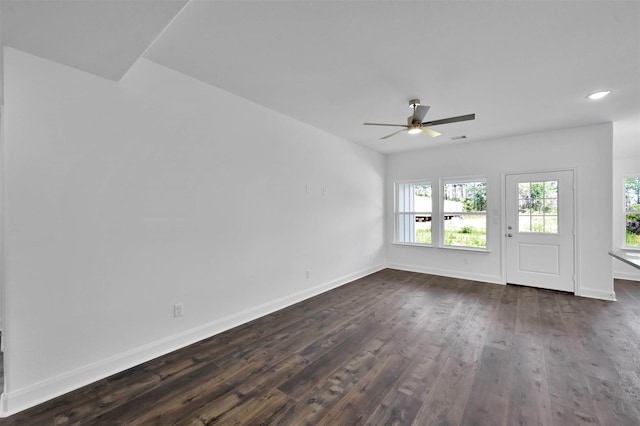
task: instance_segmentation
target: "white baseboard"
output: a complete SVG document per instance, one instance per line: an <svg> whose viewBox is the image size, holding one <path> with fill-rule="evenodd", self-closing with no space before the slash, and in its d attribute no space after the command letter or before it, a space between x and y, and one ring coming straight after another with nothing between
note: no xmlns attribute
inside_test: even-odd
<svg viewBox="0 0 640 426"><path fill-rule="evenodd" d="M579 296L584 297L604 300L609 301L616 301L615 291L606 291L594 289L590 289L580 288L580 294L576 294Z"/></svg>
<svg viewBox="0 0 640 426"><path fill-rule="evenodd" d="M384 269L387 265L376 265L293 294L237 313L159 340L103 360L79 368L12 392L2 393L2 405L0 413L0 417L6 417L107 377L210 337L237 326L274 312L368 275Z"/></svg>
<svg viewBox="0 0 640 426"><path fill-rule="evenodd" d="M422 273L455 278L505 285L506 284L502 277L498 275L494 275L473 273L467 273L462 271L436 268L414 265L391 263L386 267L404 271Z"/></svg>
<svg viewBox="0 0 640 426"><path fill-rule="evenodd" d="M614 278L617 279L629 280L636 281L640 281L640 273L628 272L614 271Z"/></svg>
<svg viewBox="0 0 640 426"><path fill-rule="evenodd" d="M448 270L436 268L426 268L422 266L399 264L388 264L389 268L412 272L422 273L470 280L505 285L506 283L501 276L495 275L480 274L474 273L470 274L454 270ZM612 292L594 289L586 289L582 288L580 294L576 295L583 297L599 299L609 301L616 301L615 292L611 291ZM628 279L632 278L624 278Z"/></svg>

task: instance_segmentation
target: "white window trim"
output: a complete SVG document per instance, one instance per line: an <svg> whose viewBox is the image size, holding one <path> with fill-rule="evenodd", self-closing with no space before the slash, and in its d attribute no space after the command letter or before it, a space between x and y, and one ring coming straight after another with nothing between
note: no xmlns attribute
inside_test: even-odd
<svg viewBox="0 0 640 426"><path fill-rule="evenodd" d="M414 179L394 181L394 199L393 226L394 232L392 244L395 245L416 247L432 249L438 249L458 251L467 251L483 253L487 253L491 252L489 239L490 231L490 224L488 212L479 212L475 214L482 214L485 216L487 233L486 247L474 247L443 245L444 234L442 218L445 212L440 211L443 205L443 193L442 188L445 183L456 183L475 182L482 181L487 183L487 176L480 175L478 176L450 177L437 179ZM402 214L426 214L431 215L431 219L432 240L431 244L406 242L398 241L398 190L399 184L407 184L407 183L419 185L431 185L432 201L432 212L402 212ZM434 185L434 182L438 182L438 186Z"/></svg>

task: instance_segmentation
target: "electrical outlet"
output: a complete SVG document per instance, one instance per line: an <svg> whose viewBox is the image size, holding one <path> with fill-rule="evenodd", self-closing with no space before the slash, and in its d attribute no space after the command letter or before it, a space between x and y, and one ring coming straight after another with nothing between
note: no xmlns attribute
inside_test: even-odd
<svg viewBox="0 0 640 426"><path fill-rule="evenodd" d="M183 310L184 308L183 303L177 303L173 305L173 316L177 318L183 316Z"/></svg>
<svg viewBox="0 0 640 426"><path fill-rule="evenodd" d="M311 278L311 272L310 270L306 270L306 278L309 279Z"/></svg>

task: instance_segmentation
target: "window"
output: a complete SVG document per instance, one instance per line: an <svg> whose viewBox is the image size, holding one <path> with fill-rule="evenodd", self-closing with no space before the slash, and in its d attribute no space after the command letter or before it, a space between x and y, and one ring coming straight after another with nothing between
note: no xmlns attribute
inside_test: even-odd
<svg viewBox="0 0 640 426"><path fill-rule="evenodd" d="M443 202L442 208L443 234L443 246L453 246L477 248L486 248L487 210L486 179L475 179L473 180L444 180L442 196Z"/></svg>
<svg viewBox="0 0 640 426"><path fill-rule="evenodd" d="M396 242L403 243L426 244L432 244L431 222L432 214L432 191L431 184L427 182L420 183L397 183L396 190Z"/></svg>
<svg viewBox="0 0 640 426"><path fill-rule="evenodd" d="M558 181L522 182L518 184L519 212L518 231L532 233L547 233L558 234Z"/></svg>
<svg viewBox="0 0 640 426"><path fill-rule="evenodd" d="M625 202L626 246L630 248L640 248L640 176L634 176L625 178Z"/></svg>

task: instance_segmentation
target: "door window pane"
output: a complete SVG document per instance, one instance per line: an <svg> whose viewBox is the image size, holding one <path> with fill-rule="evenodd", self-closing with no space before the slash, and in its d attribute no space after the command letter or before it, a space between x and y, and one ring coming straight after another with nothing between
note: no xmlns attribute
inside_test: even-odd
<svg viewBox="0 0 640 426"><path fill-rule="evenodd" d="M558 233L558 181L522 182L518 184L519 203L519 213L518 232L545 233Z"/></svg>

